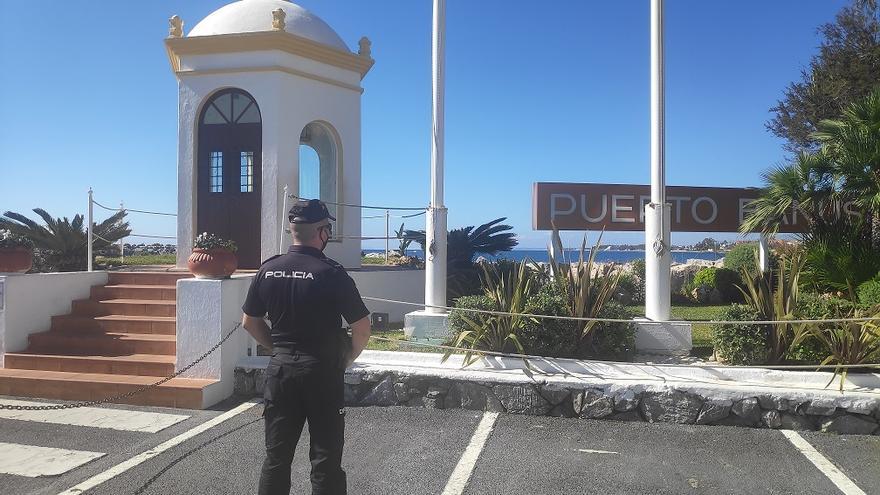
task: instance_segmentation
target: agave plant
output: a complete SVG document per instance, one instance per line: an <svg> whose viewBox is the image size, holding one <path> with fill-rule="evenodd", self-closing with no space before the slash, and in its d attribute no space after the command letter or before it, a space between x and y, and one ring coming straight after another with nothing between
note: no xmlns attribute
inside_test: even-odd
<svg viewBox="0 0 880 495"><path fill-rule="evenodd" d="M71 271L84 270L87 265L87 233L84 227L84 215L75 215L72 220L66 218L55 218L41 208L32 210L43 220L44 226L19 213L7 211L0 220L0 229L5 229L31 240L37 249L44 252L49 266L55 271ZM98 252L105 249L131 233L128 222L123 221L127 213L123 210L116 213L93 228L94 236L93 249Z"/></svg>
<svg viewBox="0 0 880 495"><path fill-rule="evenodd" d="M453 343L454 347L467 349L464 359L465 366L470 365L483 355L480 351L508 352L514 350L521 354L525 352L517 334L530 317L522 316L528 300L535 291L535 275L525 261L521 261L514 270L500 270L493 264L481 264L485 294L501 312L511 314L466 314L461 317L470 329L461 332ZM450 357L454 350L447 350L443 357L444 361Z"/></svg>
<svg viewBox="0 0 880 495"><path fill-rule="evenodd" d="M747 304L753 308L759 316L759 320L776 321L781 323L768 324L770 348L768 354L768 364L778 364L783 360L789 348L797 345L810 334L810 328L805 324L788 323L783 320L796 320L798 305L800 277L804 264L803 256L796 252L792 256L781 259L775 273L759 273L757 256L753 266L742 267L742 278L744 287L739 288L743 295Z"/></svg>
<svg viewBox="0 0 880 495"><path fill-rule="evenodd" d="M399 245L396 251L400 257L405 257L407 256L406 252L409 247L413 241L413 239L407 238L405 235L405 230L403 222L399 229L394 232L397 239L399 239Z"/></svg>
<svg viewBox="0 0 880 495"><path fill-rule="evenodd" d="M569 262L565 259L564 248L559 255L552 250L548 250L552 283L557 284L568 300L569 315L578 318L598 318L603 307L612 297L618 285L622 272L607 264L600 269L596 266L595 257L601 244L602 236L601 232L595 244L586 256L587 236L583 238L576 263ZM592 333L597 321L576 321L576 334L580 340L575 347L585 347L592 350ZM553 228L554 243L561 246L558 230Z"/></svg>
<svg viewBox="0 0 880 495"><path fill-rule="evenodd" d="M875 362L880 356L880 312L877 307L865 312L856 310L852 315L857 318L868 316L875 318L869 321L841 323L833 325L829 328L813 328L812 333L828 349L829 355L819 364L824 365L833 364L838 365L834 372L835 376L841 375L840 390L842 391L846 379L848 368L842 368L841 365L857 365Z"/></svg>

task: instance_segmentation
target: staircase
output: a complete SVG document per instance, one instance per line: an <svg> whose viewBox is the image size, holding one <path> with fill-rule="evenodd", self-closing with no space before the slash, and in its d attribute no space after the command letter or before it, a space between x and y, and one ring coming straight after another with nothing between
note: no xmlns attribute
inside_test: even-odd
<svg viewBox="0 0 880 495"><path fill-rule="evenodd" d="M90 299L73 301L72 314L52 317L51 330L30 335L26 351L5 354L5 368L0 369L0 395L6 395L71 400L95 400L122 394L157 381L175 371L176 351L176 283L178 279L191 277L188 273L160 272L110 272L107 286L92 287ZM159 387L133 396L123 402L131 404L199 409L203 407L202 394L204 388L216 382L212 380L175 378Z"/></svg>

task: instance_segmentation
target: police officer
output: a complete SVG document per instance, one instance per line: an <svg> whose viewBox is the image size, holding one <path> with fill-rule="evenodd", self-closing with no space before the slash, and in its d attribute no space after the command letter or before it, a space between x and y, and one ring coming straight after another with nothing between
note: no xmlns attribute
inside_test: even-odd
<svg viewBox="0 0 880 495"><path fill-rule="evenodd" d="M331 215L323 202L316 200L300 200L290 209L289 216L294 241L288 252L265 261L254 278L243 307L243 326L263 346L274 351L266 371L264 420L266 453L260 480L259 495L289 494L292 458L305 422L309 425L312 494L346 494L346 477L341 465L344 440L344 414L343 383L344 371L366 346L370 333L369 312L362 300L354 282L341 265L323 255L323 251L332 235ZM342 328L341 318L345 318L352 330L351 340ZM271 329L264 319L267 314Z"/></svg>

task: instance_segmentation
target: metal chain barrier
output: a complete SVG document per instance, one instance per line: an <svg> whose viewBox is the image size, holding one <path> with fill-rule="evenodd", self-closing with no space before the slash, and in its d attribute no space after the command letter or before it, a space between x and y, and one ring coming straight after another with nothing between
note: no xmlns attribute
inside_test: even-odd
<svg viewBox="0 0 880 495"><path fill-rule="evenodd" d="M492 315L501 316L526 317L530 318L573 321L620 323L635 323L632 319L599 318L562 316L522 313L515 313L499 311L433 305L366 296L361 297L366 300L419 307L439 309L450 311L459 311ZM801 324L848 323L880 321L880 316L873 317L842 318L834 319L817 319L813 320L805 319L775 320L697 320L693 321L685 320L643 320L647 323L657 323L661 324L680 323L747 325Z"/></svg>
<svg viewBox="0 0 880 495"><path fill-rule="evenodd" d="M119 401L156 388L181 375L206 358L218 348L233 335L237 329L241 327L240 321L218 342L207 351L191 363L178 371L156 382L133 390L123 394L98 400L75 402L43 406L19 405L14 405L0 404L0 410L21 410L30 411L53 410L60 410L85 407L90 407Z"/></svg>
<svg viewBox="0 0 880 495"><path fill-rule="evenodd" d="M121 210L128 212L140 213L145 214L165 216L172 216L176 217L178 215L175 213L155 212L153 211L142 210L126 208L111 208L104 205L94 200L91 201L99 207L109 211L113 211L117 212Z"/></svg>

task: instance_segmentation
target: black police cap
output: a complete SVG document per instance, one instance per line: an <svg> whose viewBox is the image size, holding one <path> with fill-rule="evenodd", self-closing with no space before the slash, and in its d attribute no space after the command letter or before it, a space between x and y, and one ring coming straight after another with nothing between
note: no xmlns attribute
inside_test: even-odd
<svg viewBox="0 0 880 495"><path fill-rule="evenodd" d="M292 223L300 223L307 224L316 223L324 219L337 220L330 213L325 203L316 199L299 199L292 207L289 211L288 219Z"/></svg>

